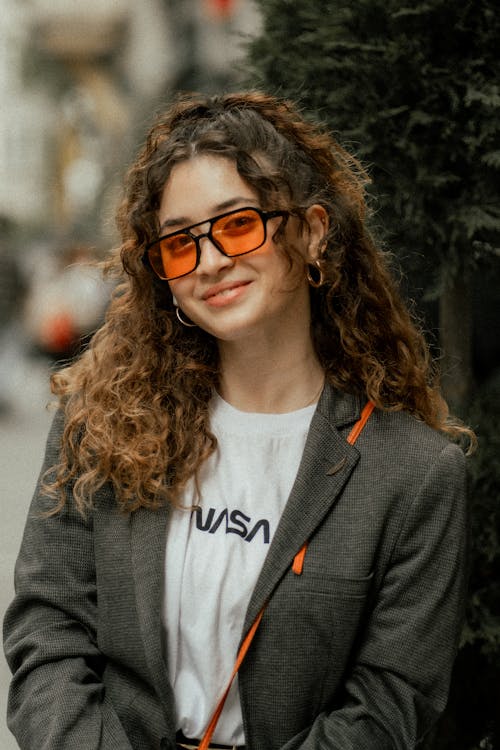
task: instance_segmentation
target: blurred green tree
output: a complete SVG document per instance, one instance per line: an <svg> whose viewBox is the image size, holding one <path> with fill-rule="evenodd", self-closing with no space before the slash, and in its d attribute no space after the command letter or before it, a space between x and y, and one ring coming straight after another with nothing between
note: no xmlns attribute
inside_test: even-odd
<svg viewBox="0 0 500 750"><path fill-rule="evenodd" d="M438 299L443 388L454 410L461 415L470 399L473 380L472 349L471 278L476 267L497 261L500 253L500 208L498 197L500 158L500 14L495 0L428 0L407 6L400 0L358 0L354 3L337 0L260 0L263 18L263 33L250 44L249 57L252 83L300 102L306 112L324 121L369 167L374 183L378 223L389 233L390 243L400 257L411 284L415 286L427 275L426 294Z"/></svg>
<svg viewBox="0 0 500 750"><path fill-rule="evenodd" d="M443 390L453 410L477 428L480 446L470 469L472 512L471 580L467 623L452 685L449 707L440 725L425 747L443 750L490 750L500 746L500 467L498 458L500 407L498 379L475 390L472 354L472 308L473 284L480 278L484 290L499 275L500 241L499 171L500 167L500 16L496 0L418 0L412 4L399 0L256 0L262 11L262 33L248 44L247 84L299 102L307 116L323 121L345 146L367 165L373 179L374 230L393 250L403 270L408 295L437 300Z"/></svg>

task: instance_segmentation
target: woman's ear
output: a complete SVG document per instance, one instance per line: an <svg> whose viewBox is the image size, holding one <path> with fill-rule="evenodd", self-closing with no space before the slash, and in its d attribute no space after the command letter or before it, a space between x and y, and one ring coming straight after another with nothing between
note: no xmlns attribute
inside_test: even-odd
<svg viewBox="0 0 500 750"><path fill-rule="evenodd" d="M328 230L329 220L327 212L325 208L319 204L313 204L306 210L305 217L309 227L308 246L308 254L309 258L314 260L319 258L321 254L320 252L324 238Z"/></svg>

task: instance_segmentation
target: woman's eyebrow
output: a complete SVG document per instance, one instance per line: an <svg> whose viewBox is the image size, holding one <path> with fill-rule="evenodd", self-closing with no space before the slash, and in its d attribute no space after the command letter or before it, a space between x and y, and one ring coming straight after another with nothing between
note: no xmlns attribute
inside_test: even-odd
<svg viewBox="0 0 500 750"><path fill-rule="evenodd" d="M256 197L251 197L237 196L215 205L211 214L213 216L223 212L227 209L230 209L239 205L254 206L256 202ZM183 227L194 226L198 223L202 223L211 218L210 216L195 223L188 217L183 216L165 220L160 227L160 231L170 227L178 226L182 228Z"/></svg>

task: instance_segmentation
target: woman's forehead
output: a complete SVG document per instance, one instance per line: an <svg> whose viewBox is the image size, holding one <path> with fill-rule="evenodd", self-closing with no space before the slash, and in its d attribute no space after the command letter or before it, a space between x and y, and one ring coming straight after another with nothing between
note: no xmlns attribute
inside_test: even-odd
<svg viewBox="0 0 500 750"><path fill-rule="evenodd" d="M174 166L163 188L158 215L162 228L185 226L198 220L202 220L223 211L245 205L258 205L258 197L256 191L241 177L233 160L222 156L210 154L199 154Z"/></svg>

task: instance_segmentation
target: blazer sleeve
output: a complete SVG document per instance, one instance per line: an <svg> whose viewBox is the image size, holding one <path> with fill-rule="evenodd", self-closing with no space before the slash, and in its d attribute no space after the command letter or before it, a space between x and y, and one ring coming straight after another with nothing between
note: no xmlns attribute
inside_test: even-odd
<svg viewBox="0 0 500 750"><path fill-rule="evenodd" d="M118 717L106 697L101 678L105 664L96 642L97 603L91 515L86 520L77 512L69 497L65 508L59 515L46 518L42 514L50 507L42 492L40 479L29 512L15 573L15 597L6 614L4 622L4 644L6 657L13 674L9 695L7 721L22 750L73 750L78 747L87 750L133 750ZM59 454L63 417L58 413L50 430L42 473L56 463Z"/></svg>
<svg viewBox="0 0 500 750"><path fill-rule="evenodd" d="M346 681L344 699L338 709L318 716L309 731L287 743L286 749L316 750L320 748L332 750L408 750L416 747L435 722L446 705L452 668L463 622L466 589L467 543L465 463L463 453L456 445L448 444L430 467L403 520L351 670Z"/></svg>

